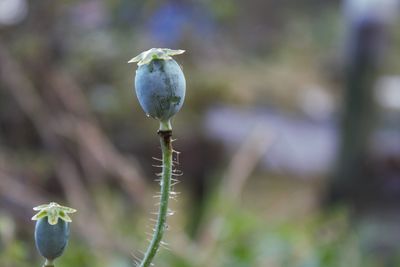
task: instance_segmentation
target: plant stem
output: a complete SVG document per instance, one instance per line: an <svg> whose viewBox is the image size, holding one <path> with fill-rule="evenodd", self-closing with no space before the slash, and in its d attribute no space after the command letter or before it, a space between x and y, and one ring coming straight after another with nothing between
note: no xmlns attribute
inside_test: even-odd
<svg viewBox="0 0 400 267"><path fill-rule="evenodd" d="M159 131L171 131L172 129L171 120L169 119L166 121L160 121L160 124Z"/></svg>
<svg viewBox="0 0 400 267"><path fill-rule="evenodd" d="M45 263L44 263L43 267L54 267L53 261L51 260L46 259Z"/></svg>
<svg viewBox="0 0 400 267"><path fill-rule="evenodd" d="M160 139L161 146L162 152L162 175L160 185L161 183L161 196L160 203L157 220L155 227L153 236L149 246L139 267L149 267L160 245L160 243L166 228L166 221L168 213L168 205L170 194L171 183L172 169L172 157L173 151L171 143L172 129L164 130L162 127L158 132Z"/></svg>

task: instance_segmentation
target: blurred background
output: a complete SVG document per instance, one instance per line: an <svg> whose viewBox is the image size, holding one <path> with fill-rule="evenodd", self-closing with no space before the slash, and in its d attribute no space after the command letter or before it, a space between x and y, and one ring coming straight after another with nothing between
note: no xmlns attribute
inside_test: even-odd
<svg viewBox="0 0 400 267"><path fill-rule="evenodd" d="M299 1L255 0L148 1L110 0L52 1L0 0L0 266L5 267L41 266L42 261L35 249L33 237L32 207L53 201L79 210L73 215L72 234L66 253L56 262L57 267L85 266L112 267L131 266L146 248L153 223L151 212L156 211L158 184L154 181L159 170L152 166L160 155L156 121L145 116L133 92L133 83L136 65L127 64L128 60L145 50L154 47L185 49L186 53L175 58L183 67L187 82L187 93L184 107L174 119L174 147L180 152L179 167L183 174L174 188L177 193L171 204L175 214L169 218L169 230L164 239L167 243L155 259L155 266L194 267L206 266L315 267L400 266L400 38L397 0Z"/></svg>

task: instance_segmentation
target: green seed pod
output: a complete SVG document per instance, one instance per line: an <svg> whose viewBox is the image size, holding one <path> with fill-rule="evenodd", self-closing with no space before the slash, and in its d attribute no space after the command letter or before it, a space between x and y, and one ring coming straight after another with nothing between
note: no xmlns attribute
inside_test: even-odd
<svg viewBox="0 0 400 267"><path fill-rule="evenodd" d="M36 223L35 230L35 240L36 246L40 254L45 258L49 260L53 260L61 256L68 242L69 236L69 223L62 220L58 220L58 223L54 225L49 224L47 217L39 219Z"/></svg>
<svg viewBox="0 0 400 267"><path fill-rule="evenodd" d="M156 118L165 123L181 109L185 98L186 84L185 78L181 68L171 56L183 53L183 50L177 50L154 48L140 54L128 62L138 62L138 67L135 78L135 91L141 106L147 115Z"/></svg>
<svg viewBox="0 0 400 267"><path fill-rule="evenodd" d="M36 246L39 252L46 260L51 261L61 256L68 242L70 229L70 224L71 220L67 213L75 213L77 211L68 207L61 206L54 202L36 207L33 209L39 212L31 219L37 221L36 223L34 236Z"/></svg>

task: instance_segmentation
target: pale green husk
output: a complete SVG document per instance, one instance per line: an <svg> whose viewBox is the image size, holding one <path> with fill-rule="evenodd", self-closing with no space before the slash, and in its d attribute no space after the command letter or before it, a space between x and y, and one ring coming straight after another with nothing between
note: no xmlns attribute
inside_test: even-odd
<svg viewBox="0 0 400 267"><path fill-rule="evenodd" d="M174 50L166 48L152 48L148 50L141 53L135 57L128 61L128 63L132 63L137 62L138 67L139 66L150 63L152 60L156 59L160 59L167 60L172 59L172 56L182 54L186 51L184 50Z"/></svg>
<svg viewBox="0 0 400 267"><path fill-rule="evenodd" d="M72 208L59 205L58 203L52 202L51 203L37 206L32 209L39 212L31 218L33 219L31 220L38 220L47 216L48 218L48 222L50 225L54 225L58 223L58 219L61 219L67 222L72 222L71 218L68 215L68 213L72 213L76 212L76 210Z"/></svg>

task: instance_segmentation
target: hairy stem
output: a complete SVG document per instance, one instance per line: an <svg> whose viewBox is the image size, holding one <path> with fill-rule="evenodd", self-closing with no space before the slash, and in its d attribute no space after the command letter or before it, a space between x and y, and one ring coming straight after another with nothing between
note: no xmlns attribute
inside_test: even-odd
<svg viewBox="0 0 400 267"><path fill-rule="evenodd" d="M172 157L173 151L171 143L172 129L164 130L162 127L158 132L160 139L161 146L162 152L162 175L160 185L161 183L161 196L160 203L157 220L155 227L153 236L149 246L139 267L146 267L150 265L159 247L164 233L166 228L166 221L168 213L168 205L170 194L171 183L172 167Z"/></svg>

